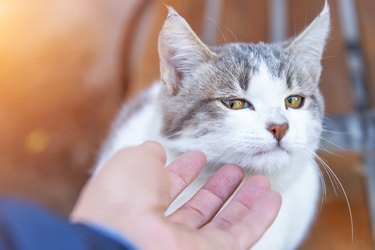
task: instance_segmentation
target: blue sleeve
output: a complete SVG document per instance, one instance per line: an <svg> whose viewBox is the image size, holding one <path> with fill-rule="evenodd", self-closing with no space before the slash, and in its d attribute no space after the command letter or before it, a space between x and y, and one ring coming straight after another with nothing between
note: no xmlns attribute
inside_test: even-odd
<svg viewBox="0 0 375 250"><path fill-rule="evenodd" d="M47 210L25 202L7 198L0 198L0 249L13 250L81 250L131 250L135 249L132 245L127 243L125 240L120 242L96 230L89 226L82 224L73 224L68 221L53 214Z"/></svg>

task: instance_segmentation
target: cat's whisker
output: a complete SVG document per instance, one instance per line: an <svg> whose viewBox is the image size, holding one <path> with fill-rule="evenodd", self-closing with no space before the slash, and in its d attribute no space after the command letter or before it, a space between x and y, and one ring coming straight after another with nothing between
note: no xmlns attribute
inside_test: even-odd
<svg viewBox="0 0 375 250"><path fill-rule="evenodd" d="M334 191L336 197L338 195L337 190L338 187L337 186L336 180L332 177L331 173L328 170L325 165L322 161L320 157L316 155L316 159L318 160L320 164L323 168L323 169L326 173L328 178L329 178L331 185Z"/></svg>
<svg viewBox="0 0 375 250"><path fill-rule="evenodd" d="M331 155L338 157L341 157L341 154L337 152L333 151L330 149L325 148L324 145L319 145L319 146L318 150L328 154Z"/></svg>
<svg viewBox="0 0 375 250"><path fill-rule="evenodd" d="M318 167L318 172L321 184L322 184L322 195L320 205L320 209L322 209L323 203L326 202L327 192L327 190L325 180L323 174L319 168ZM302 150L301 151L306 157L312 159L312 161L315 157L314 154L312 154L310 149L309 148L302 145L301 145Z"/></svg>
<svg viewBox="0 0 375 250"><path fill-rule="evenodd" d="M325 129L323 126L322 132L329 134L331 134L340 135L344 133L345 135L345 132L343 131L337 131L329 129Z"/></svg>
<svg viewBox="0 0 375 250"><path fill-rule="evenodd" d="M333 119L325 117L323 120L322 131L328 133L332 133L341 134L345 131L339 130L335 130L329 127L327 124L331 122L332 120L333 122Z"/></svg>
<svg viewBox="0 0 375 250"><path fill-rule="evenodd" d="M334 58L337 58L337 56L335 55L329 55L322 57L322 61L323 60Z"/></svg>
<svg viewBox="0 0 375 250"><path fill-rule="evenodd" d="M340 155L336 153L327 149L320 147L319 150L320 151L333 155L338 156Z"/></svg>
<svg viewBox="0 0 375 250"><path fill-rule="evenodd" d="M320 139L325 142L339 149L340 150L345 150L344 148L333 142L325 138L320 136Z"/></svg>
<svg viewBox="0 0 375 250"><path fill-rule="evenodd" d="M213 23L214 23L214 24L218 30L223 39L224 43L228 43L226 38L221 28L214 19L210 18L211 17L206 16L207 19ZM235 35L233 34L232 34L233 36Z"/></svg>
<svg viewBox="0 0 375 250"><path fill-rule="evenodd" d="M330 167L329 167L327 162L320 156L316 155L316 158L323 167L327 170L329 174L332 178L334 180L335 186L338 190L339 186L338 179L336 178L335 177L334 173ZM338 196L337 192L335 192L335 195Z"/></svg>
<svg viewBox="0 0 375 250"><path fill-rule="evenodd" d="M334 172L329 166L326 161L316 154L316 157L319 161L324 167L329 173L330 171L331 176L335 179L337 184L340 188L341 189L346 201L350 219L351 229L351 237L352 243L354 240L354 226L352 212L349 200L346 192L341 182L337 176Z"/></svg>
<svg viewBox="0 0 375 250"><path fill-rule="evenodd" d="M320 207L321 210L323 206L324 205L322 204L326 202L327 193L327 190L325 180L323 174L319 168L319 171L318 172L320 180L322 184L322 197Z"/></svg>
<svg viewBox="0 0 375 250"><path fill-rule="evenodd" d="M311 152L315 157L323 168L327 175L329 179L334 190L334 192L336 196L338 195L337 190L338 188L342 190L343 195L344 195L348 210L351 228L351 239L353 242L354 238L354 228L353 217L349 200L346 192L341 182L337 176L334 172L329 166L327 162L320 156L315 153L315 152L311 151ZM323 194L324 198L325 201L326 199L326 189ZM319 175L322 176L321 171L320 171ZM323 187L324 190L327 187ZM324 180L323 183L325 183ZM319 177L322 178L324 177Z"/></svg>
<svg viewBox="0 0 375 250"><path fill-rule="evenodd" d="M231 29L224 25L224 28L232 35L236 42L240 41L238 39Z"/></svg>

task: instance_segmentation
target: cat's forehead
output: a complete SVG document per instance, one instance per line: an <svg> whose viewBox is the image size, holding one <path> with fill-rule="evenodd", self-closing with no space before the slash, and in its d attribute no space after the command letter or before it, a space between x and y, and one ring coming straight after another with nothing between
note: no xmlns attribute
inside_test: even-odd
<svg viewBox="0 0 375 250"><path fill-rule="evenodd" d="M261 84L266 81L253 81L253 78L262 79L272 79L275 81L267 81L268 83L273 82L279 87L285 88L289 90L298 90L310 92L313 91L313 85L309 84L310 80L308 75L301 68L292 58L288 51L278 44L270 44L260 43L256 44L246 43L231 43L215 49L215 51L219 56L221 65L225 67L225 71L230 72L238 77L239 79L238 83L243 91L248 92L249 84L256 83Z"/></svg>
<svg viewBox="0 0 375 250"><path fill-rule="evenodd" d="M222 60L227 60L234 70L239 66L251 68L252 72L255 73L258 71L261 65L264 64L269 68L269 72L276 77L280 77L283 72L286 68L289 62L289 58L287 53L283 50L281 46L270 44L260 43L256 44L246 43L233 43L231 44L227 44L223 46L217 50Z"/></svg>
<svg viewBox="0 0 375 250"><path fill-rule="evenodd" d="M272 68L269 67L265 62L261 62L258 69L250 79L248 88L245 93L248 100L252 100L253 101L257 100L271 105L275 104L280 104L280 98L283 99L287 96L290 91L286 83L285 78L281 78L277 76L272 73Z"/></svg>
<svg viewBox="0 0 375 250"><path fill-rule="evenodd" d="M224 45L218 48L214 48L215 53L218 55L219 61L212 66L215 68L215 73L214 77L220 80L224 79L223 84L217 89L227 89L231 87L234 96L244 96L250 87L250 85L254 85L253 79L260 79L263 81L265 79L285 79L285 70L287 63L287 55L281 48L263 43L256 44L236 43ZM255 83L260 83L257 80Z"/></svg>

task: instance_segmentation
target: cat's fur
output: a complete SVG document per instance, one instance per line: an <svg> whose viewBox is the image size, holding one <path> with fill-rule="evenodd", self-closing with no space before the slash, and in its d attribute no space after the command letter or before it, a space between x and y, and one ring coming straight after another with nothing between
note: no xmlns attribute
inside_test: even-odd
<svg viewBox="0 0 375 250"><path fill-rule="evenodd" d="M282 208L275 222L253 249L295 249L302 241L312 223L319 197L319 170L314 160L314 152L318 147L322 124L324 105L318 86L322 68L320 63L330 27L329 8L327 2L322 12L299 36L282 44L257 44L235 43L209 48L201 42L183 18L171 9L159 37L159 52L161 67L161 80L136 100L124 106L104 147L98 163L98 168L119 149L125 146L138 144L150 139L160 141L167 150L169 161L180 153L192 150L200 150L206 154L208 161L205 172L209 175L224 163L238 164L250 173L259 173L268 176L272 184L272 188L280 192L283 199ZM253 105L253 109L232 110L224 106L222 101L232 98L246 99ZM187 200L207 177L201 177L187 189L174 205L174 209ZM304 105L299 109L286 108L284 101L290 95L301 95L305 97ZM288 124L289 128L279 142L267 128L275 124Z"/></svg>

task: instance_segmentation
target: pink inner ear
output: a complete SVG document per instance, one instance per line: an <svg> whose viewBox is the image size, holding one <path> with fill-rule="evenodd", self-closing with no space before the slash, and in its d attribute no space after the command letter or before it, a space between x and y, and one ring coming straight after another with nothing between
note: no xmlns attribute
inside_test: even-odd
<svg viewBox="0 0 375 250"><path fill-rule="evenodd" d="M179 71L176 63L173 59L174 54L172 50L167 46L164 44L159 44L159 54L162 71L161 69L161 76L160 76L162 81L168 88L171 94L173 95L177 94L178 91L180 87L180 83L183 76L183 73Z"/></svg>
<svg viewBox="0 0 375 250"><path fill-rule="evenodd" d="M172 54L168 48L169 47L163 44L159 44L159 54L160 60L169 65L173 66L172 59L171 61L172 55Z"/></svg>

